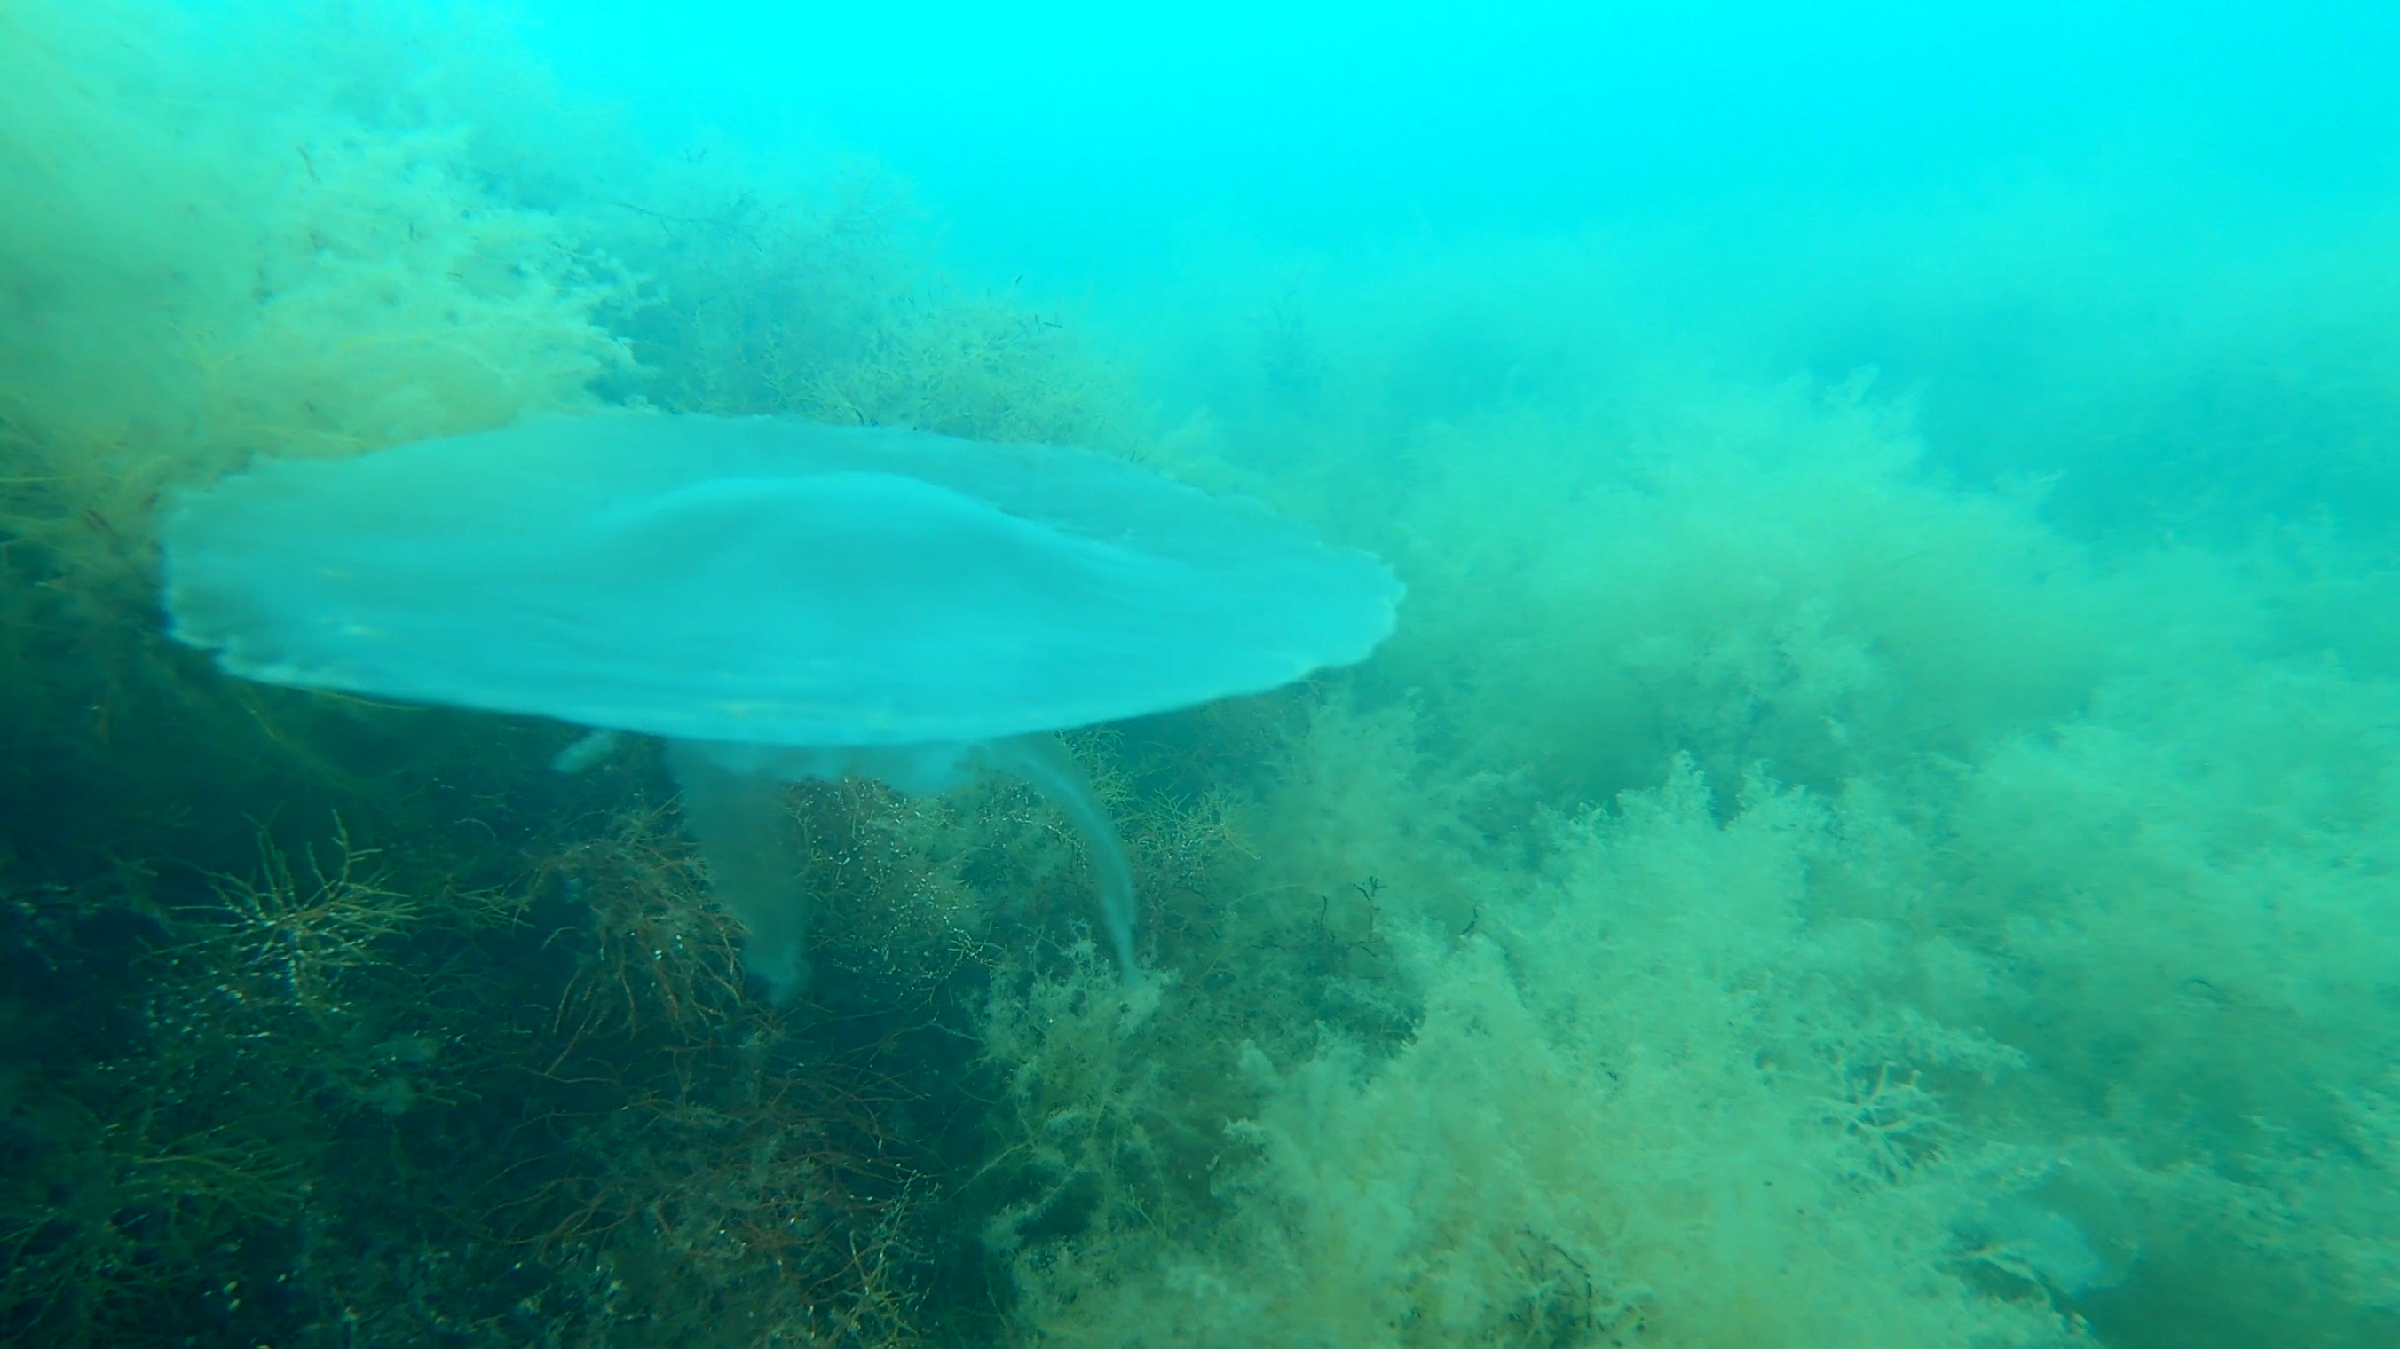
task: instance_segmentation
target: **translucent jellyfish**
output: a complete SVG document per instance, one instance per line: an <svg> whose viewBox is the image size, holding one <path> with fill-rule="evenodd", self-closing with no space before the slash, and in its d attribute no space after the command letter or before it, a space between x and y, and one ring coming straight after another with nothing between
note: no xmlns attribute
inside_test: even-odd
<svg viewBox="0 0 2400 1349"><path fill-rule="evenodd" d="M804 981L807 904L779 825L780 783L859 774L914 792L942 791L984 768L1018 774L1057 802L1087 840L1109 938L1130 976L1135 905L1129 867L1092 787L1053 732L1274 688L1320 668L1362 661L1390 631L1402 588L1385 566L1250 504L1213 497L1119 460L1077 449L983 444L912 431L824 426L800 420L617 413L411 444L345 460L271 460L179 500L163 528L165 602L173 637L213 653L228 674L276 684L554 718L596 731L560 756L563 767L599 756L615 732L662 736L718 898L750 929L745 962L782 996Z"/></svg>

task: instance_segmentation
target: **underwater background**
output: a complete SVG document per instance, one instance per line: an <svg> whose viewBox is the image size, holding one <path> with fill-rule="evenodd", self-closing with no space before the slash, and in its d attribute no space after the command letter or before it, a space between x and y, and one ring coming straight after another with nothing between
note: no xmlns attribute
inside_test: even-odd
<svg viewBox="0 0 2400 1349"><path fill-rule="evenodd" d="M2382 1346L2400 1342L2400 818L2400 17L2374 4L2009 6L1247 6L1160 10L199 0L0 0L0 1341L28 1345ZM1091 447L1275 507L1390 561L1410 587L1395 635L1371 662L1274 693L1074 734L1134 859L1147 987L1131 998L1091 927L1091 884L1070 822L1007 779L913 800L867 780L794 787L785 799L816 907L813 983L785 1007L743 982L739 927L712 903L654 746L558 774L575 727L241 684L163 635L154 534L168 502L260 456L333 456L625 403Z"/></svg>

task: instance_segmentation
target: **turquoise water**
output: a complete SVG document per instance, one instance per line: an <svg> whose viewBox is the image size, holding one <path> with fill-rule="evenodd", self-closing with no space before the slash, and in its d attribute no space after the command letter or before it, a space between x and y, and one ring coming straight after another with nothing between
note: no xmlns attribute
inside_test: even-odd
<svg viewBox="0 0 2400 1349"><path fill-rule="evenodd" d="M608 3L372 10L332 3L14 0L0 23L0 1026L0 1339L30 1344L2388 1345L2400 1329L2400 198L2400 20L2376 6L2070 8L1262 6L1143 13ZM760 849L806 897L809 984L784 1002L742 968L745 921L714 901L657 744L546 721L239 684L164 635L154 536L174 500L263 456L329 458L629 404L1085 447L1278 511L1393 566L1408 594L1374 658L1264 695L1069 734L1133 866L1141 983L1119 978L1075 821L1002 776L914 799L864 778L779 788Z"/></svg>

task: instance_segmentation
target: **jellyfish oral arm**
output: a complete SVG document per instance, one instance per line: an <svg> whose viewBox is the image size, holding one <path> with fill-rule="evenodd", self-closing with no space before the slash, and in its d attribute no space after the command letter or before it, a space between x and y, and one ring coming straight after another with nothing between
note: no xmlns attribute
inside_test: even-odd
<svg viewBox="0 0 2400 1349"><path fill-rule="evenodd" d="M686 826L700 847L716 897L750 932L744 963L782 1001L805 987L809 897L800 883L802 867L780 796L785 783L870 776L911 795L934 794L960 785L981 768L1004 772L1027 782L1064 813L1084 843L1094 878L1102 924L1129 986L1141 982L1132 942L1137 905L1130 865L1091 779L1056 736L1040 734L979 743L853 747L784 747L709 741L668 741L667 761L682 790Z"/></svg>

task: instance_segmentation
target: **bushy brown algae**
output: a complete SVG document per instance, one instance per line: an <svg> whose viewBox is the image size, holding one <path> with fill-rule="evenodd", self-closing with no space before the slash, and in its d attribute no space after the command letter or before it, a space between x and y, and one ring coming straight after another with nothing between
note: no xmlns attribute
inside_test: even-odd
<svg viewBox="0 0 2400 1349"><path fill-rule="evenodd" d="M2063 1343L2377 1345L2393 1340L2400 1087L2388 1080L2394 694L2373 623L2390 587L2329 534L2307 564L2183 549L2091 555L2017 497L1939 480L1903 404L1865 380L1774 387L1667 373L1589 261L1487 251L1363 266L1349 295L1295 279L1205 365L1253 365L1263 384L1152 445L1122 369L1082 344L1078 315L942 276L904 192L870 166L744 160L721 145L658 156L602 116L566 108L468 7L439 18L299 0L298 23L202 50L148 0L0 4L0 223L0 1327L10 1344L538 1345ZM629 402L1077 443L1171 459L1393 557L1413 587L1402 633L1363 675L1074 736L1136 868L1146 988L1132 995L1097 949L1081 841L1033 792L995 780L927 801L855 781L785 795L815 917L810 988L782 1009L753 997L649 748L562 777L559 726L234 684L161 636L150 535L170 494L260 455L322 455ZM2217 362L2147 372L2214 386L2217 365L2311 366L2245 336ZM2060 1275L2060 1222L2097 1273Z"/></svg>

